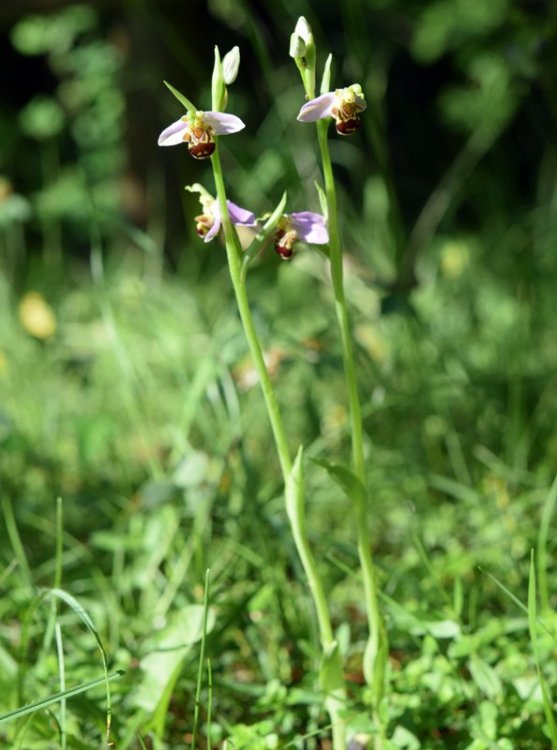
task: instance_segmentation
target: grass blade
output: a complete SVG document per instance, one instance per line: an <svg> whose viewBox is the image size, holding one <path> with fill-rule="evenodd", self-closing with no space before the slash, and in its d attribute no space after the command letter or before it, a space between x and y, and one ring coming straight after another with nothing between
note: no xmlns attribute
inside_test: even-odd
<svg viewBox="0 0 557 750"><path fill-rule="evenodd" d="M557 726L553 713L552 700L548 686L541 668L541 657L539 650L537 635L537 607L536 578L534 556L533 550L531 556L528 592L528 620L531 643L541 688L544 708L549 736L551 740L553 750L557 750Z"/></svg>
<svg viewBox="0 0 557 750"><path fill-rule="evenodd" d="M19 708L0 716L0 724L8 722L26 715L46 708L62 700L67 699L87 691L100 685L112 680L125 674L124 670L116 670L115 672L97 679L83 683L72 688L53 694L48 697Z"/></svg>

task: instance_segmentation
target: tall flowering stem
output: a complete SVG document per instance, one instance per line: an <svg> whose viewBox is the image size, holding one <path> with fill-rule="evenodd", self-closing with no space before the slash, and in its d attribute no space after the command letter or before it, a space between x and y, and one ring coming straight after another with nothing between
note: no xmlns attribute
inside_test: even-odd
<svg viewBox="0 0 557 750"><path fill-rule="evenodd" d="M344 288L342 249L339 232L336 190L327 134L330 119L319 119L316 123L328 210L328 221L331 277L334 291L336 313L340 330L344 370L349 404L352 447L352 461L354 473L365 488L366 483L362 415L355 368L351 332ZM363 669L366 682L372 689L373 702L376 710L383 696L387 650L387 638L379 603L376 571L372 555L368 524L368 506L366 493L355 493L353 499L357 532L357 544L365 591L365 603L370 632L364 655Z"/></svg>
<svg viewBox="0 0 557 750"><path fill-rule="evenodd" d="M265 362L262 350L253 321L247 294L245 275L242 270L244 254L229 214L224 180L217 143L211 158L217 197L219 204L230 275L243 328L259 379L272 429L285 486L287 512L295 544L307 578L317 615L323 662L327 670L327 683L325 691L325 704L332 724L333 750L346 750L346 735L345 724L341 714L345 697L342 666L333 632L325 593L307 537L305 525L303 476L301 470L301 453L293 463L274 389Z"/></svg>
<svg viewBox="0 0 557 750"><path fill-rule="evenodd" d="M307 99L298 116L301 122L315 122L321 156L328 216L329 254L336 313L340 330L343 362L349 405L352 448L352 468L359 485L351 494L357 530L357 544L364 585L366 614L369 626L369 635L363 658L363 669L366 682L372 693L372 703L379 730L375 738L375 748L382 748L382 725L379 709L384 692L386 663L388 649L387 636L379 604L377 579L368 527L368 497L366 482L362 415L357 382L348 312L344 288L342 248L339 234L336 190L328 140L329 123L334 119L336 131L339 135L346 136L356 132L360 125L360 113L366 109L365 99L359 84L329 92L332 56L328 58L324 68L320 95L315 99L315 49L313 36L306 20L300 17L291 41L290 52L300 71ZM311 58L307 57L308 49L312 52Z"/></svg>

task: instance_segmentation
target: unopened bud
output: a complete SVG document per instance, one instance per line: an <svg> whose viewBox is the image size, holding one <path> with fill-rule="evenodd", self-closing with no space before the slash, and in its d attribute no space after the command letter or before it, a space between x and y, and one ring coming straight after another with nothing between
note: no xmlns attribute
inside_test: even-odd
<svg viewBox="0 0 557 750"><path fill-rule="evenodd" d="M240 54L239 47L235 46L225 55L222 61L224 83L228 85L232 84L235 80L238 74L240 59Z"/></svg>
<svg viewBox="0 0 557 750"><path fill-rule="evenodd" d="M305 17L301 16L298 20L295 28L294 33L300 37L307 45L312 41L313 37L311 29Z"/></svg>
<svg viewBox="0 0 557 750"><path fill-rule="evenodd" d="M310 27L305 17L301 16L298 20L293 33L290 39L289 55L293 58L300 72L308 100L315 96L315 71L316 53L313 35Z"/></svg>

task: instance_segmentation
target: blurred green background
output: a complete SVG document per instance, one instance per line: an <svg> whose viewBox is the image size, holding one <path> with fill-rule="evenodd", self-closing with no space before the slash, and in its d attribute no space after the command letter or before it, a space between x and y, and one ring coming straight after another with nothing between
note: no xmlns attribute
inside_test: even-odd
<svg viewBox="0 0 557 750"><path fill-rule="evenodd" d="M552 243L547 222L537 237L535 257L516 236L515 223L540 225L551 201L555 136L555 10L549 2L408 2L351 0L312 8L309 3L156 2L141 1L124 3L4 3L1 13L3 82L1 167L6 191L14 193L2 225L25 225L32 254L41 243L64 257L86 256L91 232L91 211L98 229L108 241L122 231L122 222L148 232L175 266L184 263L181 182L198 181L201 167L175 153L156 149L156 135L179 111L160 84L166 77L207 109L213 44L225 50L238 42L244 64L230 104L248 125L229 157L228 176L240 201L263 213L287 185L295 202L308 201L316 173L312 132L295 122L301 95L287 52L289 36L299 14L306 14L315 31L322 63L329 48L335 56L334 81L337 86L360 80L370 103L361 138L334 142L338 174L347 194L343 207L349 246L384 283L406 290L415 283L417 259L429 255L439 234L485 232L501 252L489 251L490 262L507 268L511 257L524 254L531 272L546 261ZM500 244L514 241L512 254Z"/></svg>
<svg viewBox="0 0 557 750"><path fill-rule="evenodd" d="M248 124L236 138L222 142L230 197L260 215L272 209L285 189L289 191L289 210L319 209L313 182L319 178L313 130L294 120L303 97L287 47L297 16L306 15L316 34L320 66L332 50L334 86L360 81L369 103L361 132L354 138L333 138L331 145L339 186L342 229L352 279L355 334L359 343L370 420L369 432L386 430L385 444L396 449L416 440L406 429L446 408L463 442L485 423L490 451L523 451L520 460L526 466L531 456L554 463L554 286L556 232L556 10L550 3L497 1L490 3L449 0L423 3L353 0L313 7L307 3L153 2L141 0L127 3L3 4L0 14L3 93L0 108L0 226L2 286L2 362L16 389L37 370L12 352L24 352L72 371L78 388L89 381L98 353L90 326L117 345L118 325L110 320L122 313L124 325L134 325L129 311L104 297L117 288L146 315L142 294L165 295L160 285L167 282L198 306L205 332L226 335L234 315L222 248L198 242L192 219L200 206L182 186L198 180L213 190L207 166L188 158L183 148L158 149L157 134L181 112L161 82L168 80L207 109L213 45L241 47L242 67L228 106ZM288 349L308 343L332 355L331 368L338 377L334 338L328 327L328 313L307 304L323 273L310 248L288 265L267 252L252 276L253 299L265 340L298 363L287 369L285 391L297 402L327 397L308 383L312 370ZM23 423L14 414L25 401L16 395L4 412L6 440L14 440ZM323 417L318 406L292 419L306 438ZM153 316L148 349L165 337L165 323ZM411 394L433 389L440 378L442 395L420 404ZM397 333L400 328L419 346L414 356ZM386 422L372 403L390 399ZM183 310L176 309L176 325L189 327ZM511 412L512 436L500 425ZM128 344L115 354L122 369Z"/></svg>

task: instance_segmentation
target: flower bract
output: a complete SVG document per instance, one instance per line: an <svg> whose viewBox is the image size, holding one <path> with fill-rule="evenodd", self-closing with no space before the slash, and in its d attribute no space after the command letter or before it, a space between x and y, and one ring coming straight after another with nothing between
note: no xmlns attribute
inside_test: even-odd
<svg viewBox="0 0 557 750"><path fill-rule="evenodd" d="M292 257L295 245L299 240L312 244L326 244L330 241L325 219L322 215L308 211L303 211L283 215L278 223L275 235L275 249L282 259L286 260Z"/></svg>
<svg viewBox="0 0 557 750"><path fill-rule="evenodd" d="M215 149L214 136L225 135L237 132L245 127L243 121L238 117L229 113L196 111L188 113L165 129L160 135L158 141L158 146L173 146L185 142L188 148L188 152L196 159L202 159L210 157Z"/></svg>
<svg viewBox="0 0 557 750"><path fill-rule="evenodd" d="M330 117L334 119L337 132L342 135L348 135L358 130L360 126L360 113L367 108L362 90L358 83L351 86L322 94L303 105L297 119L302 122L311 122Z"/></svg>

